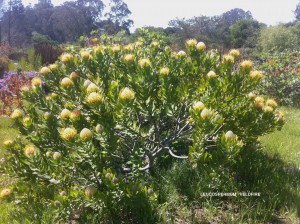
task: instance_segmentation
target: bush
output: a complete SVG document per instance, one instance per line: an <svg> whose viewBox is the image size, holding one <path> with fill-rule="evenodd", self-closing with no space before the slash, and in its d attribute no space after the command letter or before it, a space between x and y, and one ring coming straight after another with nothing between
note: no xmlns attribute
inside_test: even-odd
<svg viewBox="0 0 300 224"><path fill-rule="evenodd" d="M258 69L264 71L264 79L261 85L261 93L268 95L277 99L282 105L300 106L300 54L298 51L286 50L286 51L269 54L270 53L261 54L259 59L260 61Z"/></svg>
<svg viewBox="0 0 300 224"><path fill-rule="evenodd" d="M153 207L156 203L157 187L151 183L151 176L159 166L164 165L172 158L189 160L193 167L205 164L208 170L216 164L220 167L236 163L241 152L254 146L259 136L281 127L284 117L276 110L277 102L252 94L261 78L261 73L252 70L252 61L238 61L239 52L234 50L220 58L219 53L215 51L206 51L204 43L193 40L186 41L187 51L173 52L156 40L146 47L140 42L124 46L117 45L97 46L83 50L77 54L63 54L59 63L41 69L40 73L50 94L45 96L41 87L43 81L39 78L33 78L31 90L22 92L27 102L23 109L17 109L11 114L23 137L13 142L7 142L6 170L21 181L22 187L14 186L12 198L18 199L21 205L28 206L28 202L42 208L48 207L54 210L57 219L72 220L75 216L86 222L102 222L147 223L154 223Z"/></svg>

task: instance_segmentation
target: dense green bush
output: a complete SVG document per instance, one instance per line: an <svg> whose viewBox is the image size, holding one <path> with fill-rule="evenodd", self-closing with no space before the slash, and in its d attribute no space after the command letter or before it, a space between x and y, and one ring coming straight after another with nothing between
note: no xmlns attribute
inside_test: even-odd
<svg viewBox="0 0 300 224"><path fill-rule="evenodd" d="M216 164L220 167L235 163L239 158L240 152L253 148L259 136L281 127L284 117L276 110L277 102L254 94L263 74L252 70L252 61L240 61L238 50L232 50L222 57L216 50L207 51L204 43L189 39L186 43L187 51L174 52L156 40L145 47L141 41L124 46L116 45L98 46L83 50L76 54L63 54L58 63L42 68L40 72L43 79L33 78L31 89L23 91L24 100L28 101L24 108L15 110L11 115L23 136L14 141L8 140L3 143L9 151L6 157L6 171L19 178L21 184L13 187L13 191L4 194L3 198L10 200L17 200L20 205L36 204L36 209L49 208L57 209L54 213L58 219L72 220L75 216L83 222L105 222L144 223L154 223L151 206L155 203L158 193L149 178L158 166L164 165L171 158L184 159L188 158L192 167L205 164L208 169ZM45 95L42 86L43 80L50 94Z"/></svg>
<svg viewBox="0 0 300 224"><path fill-rule="evenodd" d="M288 105L299 106L300 104L300 54L298 51L286 50L285 51L279 52L261 54L259 58L259 63L258 69L264 71L264 79L261 85L261 93L268 95L277 99L280 103L284 105Z"/></svg>

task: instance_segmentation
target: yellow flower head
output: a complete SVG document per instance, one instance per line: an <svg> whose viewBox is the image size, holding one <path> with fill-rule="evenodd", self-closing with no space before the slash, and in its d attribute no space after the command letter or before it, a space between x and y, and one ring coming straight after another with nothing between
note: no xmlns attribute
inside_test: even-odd
<svg viewBox="0 0 300 224"><path fill-rule="evenodd" d="M202 119L208 119L212 114L211 110L210 110L206 108L204 108L201 113L200 115Z"/></svg>
<svg viewBox="0 0 300 224"><path fill-rule="evenodd" d="M96 92L100 90L98 86L93 83L90 83L87 88L87 93L89 93Z"/></svg>
<svg viewBox="0 0 300 224"><path fill-rule="evenodd" d="M49 64L49 68L52 72L53 71L57 69L58 69L58 65L56 64L51 64L50 66Z"/></svg>
<svg viewBox="0 0 300 224"><path fill-rule="evenodd" d="M10 117L13 119L17 119L22 117L23 115L23 114L22 110L18 109L15 109L11 115Z"/></svg>
<svg viewBox="0 0 300 224"><path fill-rule="evenodd" d="M30 86L26 85L22 86L20 89L22 92L26 92L30 91Z"/></svg>
<svg viewBox="0 0 300 224"><path fill-rule="evenodd" d="M80 135L80 139L85 140L89 140L93 137L93 133L87 128L85 128L81 130Z"/></svg>
<svg viewBox="0 0 300 224"><path fill-rule="evenodd" d="M13 193L12 189L8 188L4 189L3 189L0 194L0 197L3 198L7 198Z"/></svg>
<svg viewBox="0 0 300 224"><path fill-rule="evenodd" d="M76 129L72 127L68 127L68 128L63 129L61 133L61 138L65 140L69 140L73 139L76 135L77 133Z"/></svg>
<svg viewBox="0 0 300 224"><path fill-rule="evenodd" d="M103 97L100 93L93 92L89 94L86 100L89 104L97 104L101 102L99 101L101 101Z"/></svg>
<svg viewBox="0 0 300 224"><path fill-rule="evenodd" d="M156 47L158 47L159 46L159 42L157 41L153 41L151 44L151 46Z"/></svg>
<svg viewBox="0 0 300 224"><path fill-rule="evenodd" d="M144 58L140 60L139 59L139 64L141 68L150 67L151 65L151 63L149 59L145 58Z"/></svg>
<svg viewBox="0 0 300 224"><path fill-rule="evenodd" d="M60 152L54 152L53 155L53 160L58 161L61 159L62 155Z"/></svg>
<svg viewBox="0 0 300 224"><path fill-rule="evenodd" d="M193 109L197 111L200 111L204 109L205 107L205 106L202 102L198 101L193 104Z"/></svg>
<svg viewBox="0 0 300 224"><path fill-rule="evenodd" d="M64 120L68 119L70 117L71 113L68 109L63 109L60 114L60 118Z"/></svg>
<svg viewBox="0 0 300 224"><path fill-rule="evenodd" d="M223 55L223 61L226 63L230 63L230 64L234 63L234 57L232 55L226 54L228 55Z"/></svg>
<svg viewBox="0 0 300 224"><path fill-rule="evenodd" d="M210 71L207 73L207 77L210 78L216 78L217 76L215 72L214 71Z"/></svg>
<svg viewBox="0 0 300 224"><path fill-rule="evenodd" d="M262 78L263 76L261 72L259 71L251 71L250 74L250 78L252 79L256 79L257 80Z"/></svg>
<svg viewBox="0 0 300 224"><path fill-rule="evenodd" d="M160 69L160 74L164 76L168 75L170 70L168 69L170 68L164 67Z"/></svg>
<svg viewBox="0 0 300 224"><path fill-rule="evenodd" d="M231 49L229 52L229 55L233 56L235 58L239 56L240 54L239 50L235 49Z"/></svg>
<svg viewBox="0 0 300 224"><path fill-rule="evenodd" d="M134 49L134 45L133 44L129 44L125 46L124 49L128 51L132 51Z"/></svg>
<svg viewBox="0 0 300 224"><path fill-rule="evenodd" d="M64 53L61 57L61 61L64 63L68 63L72 61L73 59L73 55L72 55L68 53Z"/></svg>
<svg viewBox="0 0 300 224"><path fill-rule="evenodd" d="M98 189L93 186L90 186L86 187L85 191L85 195L89 198L93 197L97 191L97 190Z"/></svg>
<svg viewBox="0 0 300 224"><path fill-rule="evenodd" d="M42 75L46 75L50 73L52 71L47 67L42 67L40 70L40 74Z"/></svg>
<svg viewBox="0 0 300 224"><path fill-rule="evenodd" d="M181 50L181 52L180 50L177 54L177 56L181 57L185 57L186 56L186 52Z"/></svg>
<svg viewBox="0 0 300 224"><path fill-rule="evenodd" d="M42 80L38 77L34 77L31 81L32 86L35 87L40 87L42 84Z"/></svg>
<svg viewBox="0 0 300 224"><path fill-rule="evenodd" d="M228 141L228 140L232 140L236 138L235 134L231 131L227 131L225 135L225 139Z"/></svg>
<svg viewBox="0 0 300 224"><path fill-rule="evenodd" d="M260 102L264 103L265 101L263 97L259 96L258 96L255 98L255 102Z"/></svg>
<svg viewBox="0 0 300 224"><path fill-rule="evenodd" d="M278 105L276 101L272 99L268 99L266 102L267 107L268 106L272 106L270 107L276 108Z"/></svg>
<svg viewBox="0 0 300 224"><path fill-rule="evenodd" d="M124 57L125 62L133 62L135 57L133 54L126 54Z"/></svg>
<svg viewBox="0 0 300 224"><path fill-rule="evenodd" d="M27 145L25 148L24 152L27 157L31 157L35 155L37 152L37 150L35 146L33 145Z"/></svg>
<svg viewBox="0 0 300 224"><path fill-rule="evenodd" d="M252 92L251 91L248 95L249 98L252 99L256 98L256 94Z"/></svg>
<svg viewBox="0 0 300 224"><path fill-rule="evenodd" d="M88 60L92 59L92 57L89 51L81 51L80 55L83 60Z"/></svg>
<svg viewBox="0 0 300 224"><path fill-rule="evenodd" d="M142 46L143 46L143 42L137 41L136 43L135 41L135 46L136 48Z"/></svg>
<svg viewBox="0 0 300 224"><path fill-rule="evenodd" d="M190 39L186 41L186 46L187 48L192 47L192 48L196 47L197 43L197 40L195 39Z"/></svg>
<svg viewBox="0 0 300 224"><path fill-rule="evenodd" d="M269 106L265 106L263 109L265 112L269 113L273 112L273 107Z"/></svg>
<svg viewBox="0 0 300 224"><path fill-rule="evenodd" d="M249 72L252 68L253 64L253 62L249 60L243 60L245 61L241 62L240 67L245 70L249 70Z"/></svg>
<svg viewBox="0 0 300 224"><path fill-rule="evenodd" d="M101 124L97 124L95 128L95 131L99 134L103 132L103 126Z"/></svg>
<svg viewBox="0 0 300 224"><path fill-rule="evenodd" d="M12 140L5 140L3 143L4 147L9 148L10 148L14 145L14 141Z"/></svg>
<svg viewBox="0 0 300 224"><path fill-rule="evenodd" d="M60 84L62 84L60 85L64 88L69 88L73 86L73 82L70 78L66 77L62 79Z"/></svg>
<svg viewBox="0 0 300 224"><path fill-rule="evenodd" d="M70 120L72 121L76 121L80 119L81 113L79 110L75 110L74 112L73 110L69 116Z"/></svg>
<svg viewBox="0 0 300 224"><path fill-rule="evenodd" d="M85 88L87 88L92 82L89 80L85 80L83 85L84 85Z"/></svg>
<svg viewBox="0 0 300 224"><path fill-rule="evenodd" d="M28 128L29 127L32 125L32 120L29 116L25 116L23 119L23 123L24 127Z"/></svg>
<svg viewBox="0 0 300 224"><path fill-rule="evenodd" d="M121 49L120 45L114 45L114 47L113 45L111 49L113 53L116 53L120 51Z"/></svg>
<svg viewBox="0 0 300 224"><path fill-rule="evenodd" d="M79 77L77 73L76 72L72 72L69 76L69 77L71 80L75 80Z"/></svg>
<svg viewBox="0 0 300 224"><path fill-rule="evenodd" d="M276 116L277 120L279 121L283 121L284 119L284 114L282 112L278 111L275 116Z"/></svg>
<svg viewBox="0 0 300 224"><path fill-rule="evenodd" d="M206 46L204 42L199 42L196 46L197 50L202 51L206 49Z"/></svg>
<svg viewBox="0 0 300 224"><path fill-rule="evenodd" d="M125 87L125 88L121 90L119 94L119 98L122 100L133 100L135 96L135 92L129 88L127 87Z"/></svg>

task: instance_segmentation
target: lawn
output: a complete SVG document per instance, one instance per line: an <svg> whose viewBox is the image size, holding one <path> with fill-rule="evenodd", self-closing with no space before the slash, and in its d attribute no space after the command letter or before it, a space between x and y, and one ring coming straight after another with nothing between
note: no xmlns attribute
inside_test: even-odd
<svg viewBox="0 0 300 224"><path fill-rule="evenodd" d="M300 167L300 110L295 108L289 108L285 107L280 109L285 113L286 123L281 131L276 131L273 133L260 138L263 147L262 158L259 154L256 158L261 167L256 167L260 176L253 180L253 185L259 186L252 189L259 189L267 195L260 200L252 199L248 198L234 199L232 204L230 202L225 204L218 202L206 201L208 202L198 206L193 206L197 200L196 193L187 192L190 190L183 185L184 190L181 192L179 188L184 180L179 180L181 175L186 175L191 171L186 171L179 166L168 173L177 176L174 178L166 177L166 183L161 192L166 201L159 207L161 213L166 213L172 210L176 217L172 222L179 223L197 223L201 220L209 223L213 222L240 223L250 223L254 221L258 223L272 222L273 223L300 223L299 215L300 205L295 201L300 198L300 177L299 173ZM16 137L16 133L9 118L4 117L0 119L0 149L3 148L2 142L6 139L12 139ZM12 206L6 203L0 201L0 223L17 223L10 219L9 212L13 211ZM1 172L0 175L0 189L9 185L14 181ZM272 218L266 215L267 211L272 211ZM0 150L0 157L4 157L4 150ZM223 188L229 191L230 186ZM262 200L268 200L269 196L270 203ZM237 205L239 202L241 205L238 209ZM197 183L191 183L194 187ZM240 200L237 204L234 200ZM281 187L283 191L278 191ZM222 210L221 216L219 210ZM193 194L193 199L190 198Z"/></svg>

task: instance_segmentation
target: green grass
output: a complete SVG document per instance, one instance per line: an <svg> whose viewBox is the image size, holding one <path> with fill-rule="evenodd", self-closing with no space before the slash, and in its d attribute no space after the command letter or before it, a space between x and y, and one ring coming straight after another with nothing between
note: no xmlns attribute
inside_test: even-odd
<svg viewBox="0 0 300 224"><path fill-rule="evenodd" d="M230 170L215 167L215 171L218 175L212 178L207 170L200 169L192 169L188 162L178 162L168 169L157 172L154 178L159 192L159 204L157 210L163 223L276 223L300 223L300 119L300 109L292 108L280 108L285 112L286 123L281 131L275 131L274 133L261 137L262 149L257 151L245 151L238 165ZM261 193L261 197L235 197L219 198L201 197L201 193L210 191L217 192L238 192L242 191L257 192ZM16 131L12 128L12 124L9 118L0 118L0 149L3 148L2 142L6 139L14 139L16 136ZM0 224L5 223L15 223L10 215L14 208L13 206L7 203L0 202ZM0 189L12 184L13 180L0 172ZM0 151L0 158L4 156L4 151Z"/></svg>

